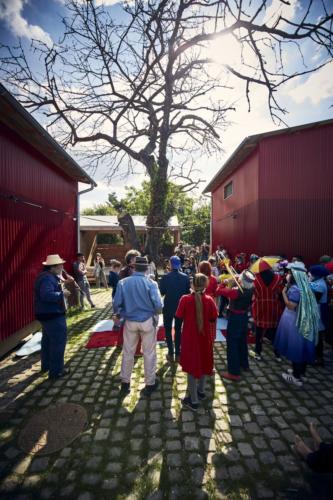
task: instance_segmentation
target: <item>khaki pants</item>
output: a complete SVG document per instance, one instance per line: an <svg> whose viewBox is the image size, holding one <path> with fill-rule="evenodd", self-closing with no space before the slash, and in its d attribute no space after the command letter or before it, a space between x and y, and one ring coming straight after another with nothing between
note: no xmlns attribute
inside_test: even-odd
<svg viewBox="0 0 333 500"><path fill-rule="evenodd" d="M133 369L135 352L139 340L141 337L144 362L145 385L154 385L155 381L156 363L156 329L153 324L153 319L151 318L143 322L130 321L126 320L124 325L122 358L121 375L122 382L126 383L130 383L131 374Z"/></svg>

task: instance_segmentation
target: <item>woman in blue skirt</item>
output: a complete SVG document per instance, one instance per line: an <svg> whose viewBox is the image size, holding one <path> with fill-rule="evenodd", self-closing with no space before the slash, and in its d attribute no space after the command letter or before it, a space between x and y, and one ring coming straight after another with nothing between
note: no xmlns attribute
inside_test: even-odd
<svg viewBox="0 0 333 500"><path fill-rule="evenodd" d="M285 381L299 387L303 386L302 377L304 380L306 369L306 365L315 361L315 350L318 338L319 324L320 318L317 304L315 296L310 287L309 282L304 264L300 262L288 264L287 268L289 271L287 278L288 283L282 293L285 304L285 309L281 317L278 327L274 344L275 349L283 356L292 362L292 368L287 373L283 373L282 376Z"/></svg>

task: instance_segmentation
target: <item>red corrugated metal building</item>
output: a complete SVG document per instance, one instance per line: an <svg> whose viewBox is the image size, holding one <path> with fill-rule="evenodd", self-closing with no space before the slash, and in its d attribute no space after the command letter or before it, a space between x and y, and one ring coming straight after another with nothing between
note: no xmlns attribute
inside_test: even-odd
<svg viewBox="0 0 333 500"><path fill-rule="evenodd" d="M333 255L333 119L251 136L244 140L208 185L204 192L212 192L211 238L213 251L221 243L232 255L241 251L263 255L285 254L289 257L300 253L308 263L314 262L323 254Z"/></svg>
<svg viewBox="0 0 333 500"><path fill-rule="evenodd" d="M4 87L0 85L0 256L1 269L0 290L0 355L10 349L24 336L35 329L33 310L33 283L47 254L59 253L69 264L68 270L77 250L78 234L78 182L89 183L92 187L96 184L79 166L52 138L41 126L13 97Z"/></svg>

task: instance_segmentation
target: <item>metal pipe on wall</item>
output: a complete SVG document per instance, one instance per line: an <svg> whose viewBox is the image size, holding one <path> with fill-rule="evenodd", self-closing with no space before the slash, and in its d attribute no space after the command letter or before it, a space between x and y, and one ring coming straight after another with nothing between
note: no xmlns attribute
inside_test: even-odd
<svg viewBox="0 0 333 500"><path fill-rule="evenodd" d="M77 251L80 252L80 196L91 191L97 186L96 183L94 183L92 182L89 188L85 190L81 191L78 191L77 196Z"/></svg>

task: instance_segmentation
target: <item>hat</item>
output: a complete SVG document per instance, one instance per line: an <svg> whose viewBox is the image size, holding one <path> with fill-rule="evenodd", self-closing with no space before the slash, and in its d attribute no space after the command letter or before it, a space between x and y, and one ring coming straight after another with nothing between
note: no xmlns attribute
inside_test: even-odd
<svg viewBox="0 0 333 500"><path fill-rule="evenodd" d="M45 266L54 266L65 263L67 261L62 260L58 254L51 254L53 255L48 255L46 261L42 263Z"/></svg>
<svg viewBox="0 0 333 500"><path fill-rule="evenodd" d="M295 261L297 262L292 262L287 265L286 268L287 269L291 270L300 271L306 272L306 268L303 262L299 261Z"/></svg>
<svg viewBox="0 0 333 500"><path fill-rule="evenodd" d="M314 277L319 278L326 277L329 273L329 271L322 265L312 265L314 266L310 266L309 271Z"/></svg>
<svg viewBox="0 0 333 500"><path fill-rule="evenodd" d="M325 265L326 269L328 270L330 274L333 274L333 261L330 262L326 264Z"/></svg>
<svg viewBox="0 0 333 500"><path fill-rule="evenodd" d="M142 257L138 256L135 259L135 270L138 272L146 272L148 269L148 261L146 257Z"/></svg>
<svg viewBox="0 0 333 500"><path fill-rule="evenodd" d="M254 274L251 271L245 270L241 273L240 277L241 276L242 281L244 281L248 283L253 283L255 280L256 279Z"/></svg>
<svg viewBox="0 0 333 500"><path fill-rule="evenodd" d="M321 264L325 264L329 263L332 259L329 255L324 255L320 257L319 261Z"/></svg>
<svg viewBox="0 0 333 500"><path fill-rule="evenodd" d="M170 258L170 262L172 269L179 269L181 266L181 259L177 256L175 255Z"/></svg>

